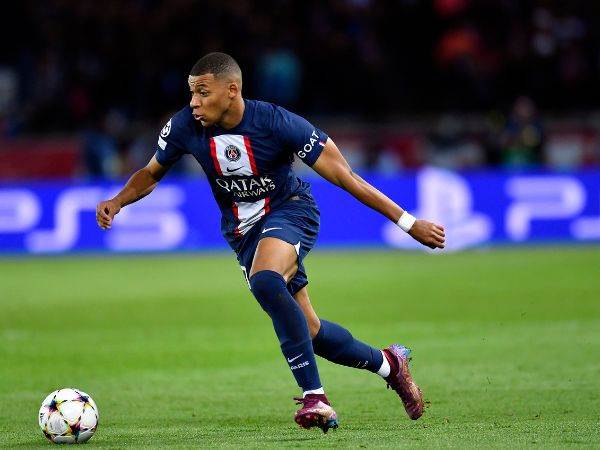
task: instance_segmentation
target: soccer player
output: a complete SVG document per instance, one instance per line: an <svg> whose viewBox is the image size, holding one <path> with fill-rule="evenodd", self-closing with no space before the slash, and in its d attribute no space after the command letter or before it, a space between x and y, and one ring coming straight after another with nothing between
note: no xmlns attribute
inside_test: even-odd
<svg viewBox="0 0 600 450"><path fill-rule="evenodd" d="M319 212L308 183L298 178L291 168L295 155L327 180L343 189L367 206L382 214L422 244L433 249L444 247L445 236L443 227L424 220L417 220L393 201L353 172L331 138L303 118L271 103L242 98L242 73L235 60L225 53L210 53L198 60L191 70L188 80L191 102L171 118L160 132L156 152L147 165L133 174L124 187L114 198L99 203L95 212L100 228L108 229L121 208L149 194L173 164L185 154L191 154L203 168L222 214L222 233L236 255L251 292L271 319L283 354L303 394L295 399L301 406L295 415L295 421L304 428L318 427L325 431L337 427L337 416L326 396L319 377L315 354L341 365L368 370L381 376L398 395L411 419L418 419L424 410L421 391L411 377L408 366L408 349L395 343L382 350L356 340L348 330L337 324L319 318L310 304L307 288L308 281L303 260L315 243L319 227Z"/></svg>

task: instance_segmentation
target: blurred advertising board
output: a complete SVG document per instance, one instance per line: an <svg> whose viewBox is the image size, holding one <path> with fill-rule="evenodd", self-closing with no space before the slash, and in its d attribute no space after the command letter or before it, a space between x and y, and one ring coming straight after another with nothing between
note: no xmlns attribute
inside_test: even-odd
<svg viewBox="0 0 600 450"><path fill-rule="evenodd" d="M566 242L600 242L600 170L562 173L552 172L511 172L489 171L460 173L434 168L427 168L414 173L390 176L376 175L365 177L373 184L418 217L440 222L446 228L448 252L492 244L536 244ZM95 221L95 207L98 202L113 195L122 185L117 183L27 182L29 183L0 183L0 252L40 254L74 252L103 252L186 251L228 248L220 233L220 214L205 179L179 179L167 177L151 195L121 210L109 232L98 228ZM312 178L313 193L321 209L321 230L317 247L392 247L411 250L419 247L411 238L381 216L365 207L342 190L319 178Z"/></svg>

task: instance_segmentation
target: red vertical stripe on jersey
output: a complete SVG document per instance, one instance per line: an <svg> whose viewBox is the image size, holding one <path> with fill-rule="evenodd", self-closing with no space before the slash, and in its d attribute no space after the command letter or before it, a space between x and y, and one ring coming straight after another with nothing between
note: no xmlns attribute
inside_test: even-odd
<svg viewBox="0 0 600 450"><path fill-rule="evenodd" d="M254 175L258 175L258 172L251 145L250 140L247 136L244 136L244 144L246 148L251 168L251 170Z"/></svg>
<svg viewBox="0 0 600 450"><path fill-rule="evenodd" d="M270 197L266 197L264 200L264 213L265 215L269 213L270 209Z"/></svg>
<svg viewBox="0 0 600 450"><path fill-rule="evenodd" d="M218 175L222 176L223 174L217 157L216 148L216 144L214 140L215 139L211 137L209 143L210 141L210 150L211 156L213 160L214 166Z"/></svg>
<svg viewBox="0 0 600 450"><path fill-rule="evenodd" d="M237 204L234 202L232 204L232 209L234 216L237 221L239 221L239 217L238 208ZM238 227L237 226L234 230L234 235L236 238L241 236L241 233Z"/></svg>

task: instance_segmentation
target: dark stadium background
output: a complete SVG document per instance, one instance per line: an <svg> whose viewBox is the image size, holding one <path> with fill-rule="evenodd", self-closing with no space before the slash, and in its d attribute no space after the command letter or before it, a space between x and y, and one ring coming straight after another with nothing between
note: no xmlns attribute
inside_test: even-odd
<svg viewBox="0 0 600 450"><path fill-rule="evenodd" d="M269 100L310 117L343 141L346 129L361 130L350 138L358 143L358 168L376 168L384 157L392 172L438 162L456 168L517 165L579 168L599 165L598 117L600 56L600 4L592 1L443 0L349 1L102 1L13 1L2 8L16 25L2 45L0 122L2 179L34 178L46 150L76 154L63 156L68 168L49 163L40 176L115 177L127 175L152 153L154 137L167 117L188 101L185 76L198 57L212 50L227 51L237 58L244 71L245 96ZM504 152L511 126L525 128L530 122L541 129L541 139L524 144L526 157L516 161ZM568 157L555 156L554 143L568 140ZM27 162L18 156L23 140L27 140ZM49 142L63 140L58 149Z"/></svg>
<svg viewBox="0 0 600 450"><path fill-rule="evenodd" d="M35 421L41 400L58 387L77 387L92 395L100 409L100 427L89 445L105 448L224 447L386 447L401 448L570 447L599 445L600 251L600 2L593 0L307 0L303 1L189 0L25 0L3 3L0 48L0 447L40 448L46 443ZM299 173L310 180L322 212L319 242L306 261L311 301L320 316L346 325L357 337L380 347L398 341L414 349L411 369L429 403L425 416L417 422L408 421L399 403L376 376L317 361L328 393L340 416L340 429L325 435L298 430L293 423L295 385L283 361L268 318L252 298L235 259L219 234L219 215L203 175L192 157L179 162L151 195L121 211L109 233L97 228L93 211L98 201L113 195L132 172L146 163L155 151L158 134L171 115L188 102L187 74L197 58L210 51L227 51L239 61L244 74L243 96L272 101L303 115L330 134L356 170L414 214L446 225L447 249L422 254L404 232L298 164Z"/></svg>

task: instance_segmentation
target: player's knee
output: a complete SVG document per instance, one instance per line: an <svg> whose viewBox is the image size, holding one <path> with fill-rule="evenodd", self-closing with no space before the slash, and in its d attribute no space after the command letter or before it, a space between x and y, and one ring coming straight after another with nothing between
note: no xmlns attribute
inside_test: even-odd
<svg viewBox="0 0 600 450"><path fill-rule="evenodd" d="M313 339L318 333L321 326L319 318L315 315L307 318L308 326L311 339Z"/></svg>
<svg viewBox="0 0 600 450"><path fill-rule="evenodd" d="M286 286L285 281L279 273L268 270L262 270L257 272L250 277L250 287L253 294L263 309L269 314L277 307L277 298L281 297L282 290L286 292Z"/></svg>

